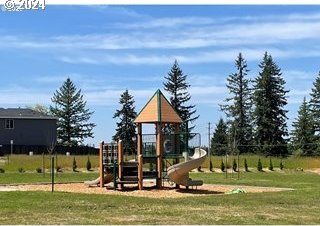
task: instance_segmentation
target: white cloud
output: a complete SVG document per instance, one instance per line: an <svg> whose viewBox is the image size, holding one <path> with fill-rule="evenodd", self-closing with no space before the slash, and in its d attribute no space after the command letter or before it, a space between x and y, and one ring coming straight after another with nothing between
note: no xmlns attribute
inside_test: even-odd
<svg viewBox="0 0 320 226"><path fill-rule="evenodd" d="M87 53L85 57L79 56L74 56L66 57L66 56L56 59L65 63L80 64L99 64L101 65L111 63L111 64L122 65L128 64L135 65L164 65L171 64L176 58L180 63L191 64L207 63L220 62L231 62L237 56L239 52L242 52L245 57L247 61L254 61L261 60L265 51L268 51L275 59L284 58L311 57L320 56L320 50L315 50L315 49L308 51L300 49L287 50L283 48L282 49L276 48L260 47L262 48L236 48L213 51L193 52L193 54L177 55L150 55L146 54L144 55L140 54L140 55L135 54L109 55L104 54L102 55L92 54L90 57Z"/></svg>
<svg viewBox="0 0 320 226"><path fill-rule="evenodd" d="M243 18L239 17L240 21L236 21L236 17L227 23L219 21L219 19L203 17L183 17L161 18L151 19L141 24L127 22L128 26L137 26L137 28L123 32L119 32L111 31L107 33L89 33L85 35L69 35L55 36L42 38L34 36L22 36L4 35L0 37L0 48L7 48L51 49L55 51L84 50L111 50L134 49L183 49L187 48L224 47L239 45L245 45L292 44L292 42L302 40L309 40L311 47L313 42L317 42L320 31L320 13L310 14L291 14L284 16L266 16L262 18L257 17L255 18L247 17ZM141 30L141 26L158 28L160 25L168 29L151 29L147 31ZM171 26L178 29L171 30ZM243 21L249 19L250 23ZM83 61L89 60L84 57ZM183 28L178 28L183 25Z"/></svg>
<svg viewBox="0 0 320 226"><path fill-rule="evenodd" d="M42 92L38 90L34 89L27 89L23 87L15 85L4 89L0 90L0 105L5 105L25 107L27 105L37 104L41 104L48 105L50 102L51 94L48 94L48 92Z"/></svg>
<svg viewBox="0 0 320 226"><path fill-rule="evenodd" d="M282 74L287 82L290 81L288 82L299 80L314 80L316 78L317 74L317 72L304 71L298 70L284 70Z"/></svg>
<svg viewBox="0 0 320 226"><path fill-rule="evenodd" d="M206 17L167 17L165 18L158 18L135 23L118 23L117 25L122 27L125 28L136 29L167 28L171 28L178 27L186 25L206 25L216 23L219 21L212 18Z"/></svg>

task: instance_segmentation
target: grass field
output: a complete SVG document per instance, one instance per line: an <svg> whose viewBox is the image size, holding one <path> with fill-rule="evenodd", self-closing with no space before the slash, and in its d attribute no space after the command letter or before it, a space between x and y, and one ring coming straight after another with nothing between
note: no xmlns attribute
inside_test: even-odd
<svg viewBox="0 0 320 226"><path fill-rule="evenodd" d="M0 192L1 208L0 220L1 224L320 224L320 176L316 174L291 170L286 170L279 172L259 172L241 173L240 180L233 178L224 179L224 174L218 173L192 173L191 177L195 179L203 179L205 183L220 184L232 184L245 185L289 187L296 190L274 193L260 193L225 195L212 195L203 197L183 198L167 198L163 199L91 194L83 194L56 192ZM94 174L76 173L69 173L74 180L78 178L95 176Z"/></svg>
<svg viewBox="0 0 320 226"><path fill-rule="evenodd" d="M48 155L44 156L40 155L27 156L29 155L13 155L11 156L7 156L2 158L2 163L0 163L0 167L5 169L6 171L13 172L17 172L19 168L23 168L24 170L32 172L36 172L36 168L42 168L44 163L45 169L50 169L51 163L51 157ZM78 168L85 168L89 156L92 168L97 168L99 165L98 160L99 162L99 156L95 155L86 156L80 155L75 157ZM64 170L72 170L72 167L74 156L58 155L55 161L55 165L59 166Z"/></svg>
<svg viewBox="0 0 320 226"><path fill-rule="evenodd" d="M51 164L51 159L49 155L44 157L40 155L31 156L25 155L13 155L9 157L9 162L8 160L8 156L4 157L0 160L0 168L4 168L7 172L17 172L20 167L27 171L31 172L35 172L37 168L42 168L44 162L45 168L49 169ZM293 157L283 158L282 161L286 169L292 169L301 168L305 169L316 168L320 168L320 157L301 157L297 158ZM244 159L247 159L247 162L250 168L257 168L258 159L260 158L264 167L267 168L269 165L270 158L254 155L240 155L240 168L244 168ZM93 168L98 168L99 164L98 162L99 158L97 155L89 155L91 156L75 156L78 168L85 169L88 157L89 157L92 167ZM64 171L68 171L72 170L72 165L74 156L57 155L57 159L55 164L61 167ZM223 158L225 162L225 157L217 156L212 156L212 159L214 167L219 168L221 163L221 159ZM276 168L279 168L281 158L272 157L273 166ZM229 165L232 165L233 159L236 158L237 160L237 156L229 156L228 161ZM207 169L209 165L209 159L208 157L202 166Z"/></svg>
<svg viewBox="0 0 320 226"><path fill-rule="evenodd" d="M47 182L51 182L51 174L47 173L43 176L43 174L33 173L26 173L11 172L7 173L0 173L0 184L9 184L30 183L36 183ZM61 173L55 174L55 179L54 177L55 182L59 183L64 182L76 182L90 180L96 179L98 177L98 173L96 172L81 172L77 173L71 172L63 172L65 173Z"/></svg>

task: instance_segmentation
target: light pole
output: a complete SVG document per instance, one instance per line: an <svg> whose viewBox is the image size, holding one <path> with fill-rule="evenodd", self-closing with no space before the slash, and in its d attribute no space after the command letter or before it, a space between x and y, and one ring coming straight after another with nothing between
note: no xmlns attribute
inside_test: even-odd
<svg viewBox="0 0 320 226"><path fill-rule="evenodd" d="M11 151L11 156L13 153L13 142L15 141L11 140L10 139Z"/></svg>

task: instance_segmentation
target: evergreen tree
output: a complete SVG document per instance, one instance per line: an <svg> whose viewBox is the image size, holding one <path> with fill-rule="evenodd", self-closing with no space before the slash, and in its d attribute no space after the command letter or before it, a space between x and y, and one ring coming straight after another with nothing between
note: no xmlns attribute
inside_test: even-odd
<svg viewBox="0 0 320 226"><path fill-rule="evenodd" d="M212 173L214 171L213 166L213 164L211 160L209 162L209 169Z"/></svg>
<svg viewBox="0 0 320 226"><path fill-rule="evenodd" d="M273 166L272 159L270 157L269 165L268 169L271 171L273 171Z"/></svg>
<svg viewBox="0 0 320 226"><path fill-rule="evenodd" d="M315 131L318 138L320 135L320 71L318 75L318 76L313 84L313 87L310 94L311 97L310 102L310 110L314 121Z"/></svg>
<svg viewBox="0 0 320 226"><path fill-rule="evenodd" d="M249 172L248 166L246 158L244 160L244 164L245 172Z"/></svg>
<svg viewBox="0 0 320 226"><path fill-rule="evenodd" d="M90 171L92 166L91 163L90 158L89 160L89 155L86 163L87 172L88 171Z"/></svg>
<svg viewBox="0 0 320 226"><path fill-rule="evenodd" d="M251 108L252 110L252 100L251 96L252 90L249 86L250 81L246 77L249 70L247 68L247 64L241 53L240 53L235 61L235 65L237 72L230 75L227 80L228 82L227 87L231 95L224 101L228 104L221 105L221 109L226 113L231 129L231 143L235 142L234 146L239 144L238 149L241 153L250 152L253 150L246 146L252 144L252 125L251 121L252 115Z"/></svg>
<svg viewBox="0 0 320 226"><path fill-rule="evenodd" d="M57 125L57 131L58 143L62 145L69 146L76 146L82 143L84 139L89 137L93 137L93 133L92 131L96 124L88 122L93 112L86 108L86 101L83 100L83 95L81 94L81 90L77 90L75 86L69 77L60 88L55 92L53 97L51 100L55 105L50 107L51 113L58 118Z"/></svg>
<svg viewBox="0 0 320 226"><path fill-rule="evenodd" d="M301 150L303 155L313 155L316 148L316 145L312 144L315 142L315 124L313 120L312 115L310 111L309 106L307 102L305 97L304 96L303 102L299 109L298 113L298 117L295 122L293 122L292 140L293 146L295 150Z"/></svg>
<svg viewBox="0 0 320 226"><path fill-rule="evenodd" d="M283 159L281 159L279 167L280 167L280 170L283 170L284 166L282 160Z"/></svg>
<svg viewBox="0 0 320 226"><path fill-rule="evenodd" d="M72 168L75 173L77 168L77 163L75 157L73 159Z"/></svg>
<svg viewBox="0 0 320 226"><path fill-rule="evenodd" d="M225 170L225 165L223 161L223 159L221 159L221 161L220 168L223 173Z"/></svg>
<svg viewBox="0 0 320 226"><path fill-rule="evenodd" d="M288 135L286 121L287 117L286 116L287 110L284 109L287 103L286 94L289 92L284 88L285 82L281 75L282 75L281 70L273 60L271 56L266 52L262 61L259 66L261 69L259 75L255 81L254 92L254 101L255 107L254 114L256 127L255 136L256 143L260 146L260 150L265 156L274 155L288 155L287 141L284 137Z"/></svg>
<svg viewBox="0 0 320 226"><path fill-rule="evenodd" d="M224 122L222 118L221 117L216 127L211 140L211 150L214 156L215 155L225 155L227 152L228 154L228 141L227 126L225 122Z"/></svg>
<svg viewBox="0 0 320 226"><path fill-rule="evenodd" d="M190 86L187 82L187 77L180 68L176 59L170 71L166 77L165 76L164 88L170 95L170 100L171 104L176 111L180 116L183 121L188 124L188 132L191 132L195 126L191 126L190 123L193 124L195 120L199 118L199 115L195 116L196 112L195 105L187 105L191 98L191 96L188 91L188 89ZM182 125L181 132L185 131L186 129L185 125Z"/></svg>
<svg viewBox="0 0 320 226"><path fill-rule="evenodd" d="M115 135L113 136L113 140L118 141L118 140L122 140L125 152L131 154L134 152L135 148L135 143L132 139L136 137L135 129L136 131L136 127L134 123L134 119L135 119L137 115L135 111L134 101L133 96L129 94L128 89L121 94L121 95L119 103L120 103L121 107L121 109L117 110L116 111L113 117L114 118L118 118L120 122L117 122L117 126Z"/></svg>
<svg viewBox="0 0 320 226"><path fill-rule="evenodd" d="M233 159L233 164L232 168L234 172L237 172L237 164L236 159Z"/></svg>
<svg viewBox="0 0 320 226"><path fill-rule="evenodd" d="M311 98L310 103L310 108L312 116L314 122L315 130L315 138L314 142L317 142L318 144L316 148L316 150L314 150L314 155L320 155L320 145L319 147L320 139L320 71L318 75L318 76L313 84L314 86L310 94Z"/></svg>
<svg viewBox="0 0 320 226"><path fill-rule="evenodd" d="M262 163L260 158L259 157L257 168L258 171L263 171L263 168Z"/></svg>

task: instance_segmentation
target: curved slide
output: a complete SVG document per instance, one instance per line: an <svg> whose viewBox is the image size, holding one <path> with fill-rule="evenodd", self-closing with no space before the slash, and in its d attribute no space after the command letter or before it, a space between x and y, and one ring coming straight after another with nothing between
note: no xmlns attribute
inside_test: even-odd
<svg viewBox="0 0 320 226"><path fill-rule="evenodd" d="M97 178L97 179L90 181L85 181L84 184L90 186L96 186L94 185L98 186L100 183L100 177ZM107 184L111 182L112 182L113 178L113 175L111 174L107 174L104 178L104 183Z"/></svg>
<svg viewBox="0 0 320 226"><path fill-rule="evenodd" d="M201 180L192 180L189 176L189 172L194 169L199 167L205 161L207 153L204 149L196 148L193 156L189 158L189 160L188 161L176 164L169 167L167 173L170 181L171 181L179 185L182 185L187 187L192 186L199 186L203 185L203 181Z"/></svg>

